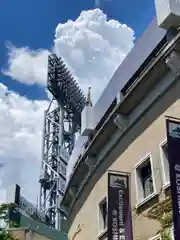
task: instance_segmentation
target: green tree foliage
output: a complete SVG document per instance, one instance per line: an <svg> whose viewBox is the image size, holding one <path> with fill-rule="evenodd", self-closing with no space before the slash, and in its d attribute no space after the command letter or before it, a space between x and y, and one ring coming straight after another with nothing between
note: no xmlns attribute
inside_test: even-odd
<svg viewBox="0 0 180 240"><path fill-rule="evenodd" d="M10 224L8 217L8 214L9 210L10 210L16 206L13 204L1 204L0 207L0 221L4 222L3 221L8 225L9 224ZM18 240L17 238L13 236L11 232L5 227L6 228L0 228L0 240Z"/></svg>
<svg viewBox="0 0 180 240"><path fill-rule="evenodd" d="M160 228L158 232L157 233L161 235L161 240L172 240L170 230L172 226L172 201L171 197L168 197L162 201L159 202L151 207L147 213L148 214L143 214L141 213L143 216L149 218L147 219L152 219L158 221L160 225ZM135 215L139 215L138 214L136 207L132 207L134 208L132 209L135 213Z"/></svg>

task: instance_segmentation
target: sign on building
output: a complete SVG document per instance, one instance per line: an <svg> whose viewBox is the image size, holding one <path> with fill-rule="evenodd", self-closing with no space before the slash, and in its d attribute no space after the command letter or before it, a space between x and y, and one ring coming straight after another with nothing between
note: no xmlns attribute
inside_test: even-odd
<svg viewBox="0 0 180 240"><path fill-rule="evenodd" d="M131 211L129 181L129 175L127 174L121 173L117 173L109 172L108 175L108 240L133 240L132 225L132 220Z"/></svg>
<svg viewBox="0 0 180 240"><path fill-rule="evenodd" d="M167 119L166 121L167 133L168 153L169 166L170 174L170 180L172 199L173 218L174 232L174 240L179 240L180 238L180 120L175 120Z"/></svg>

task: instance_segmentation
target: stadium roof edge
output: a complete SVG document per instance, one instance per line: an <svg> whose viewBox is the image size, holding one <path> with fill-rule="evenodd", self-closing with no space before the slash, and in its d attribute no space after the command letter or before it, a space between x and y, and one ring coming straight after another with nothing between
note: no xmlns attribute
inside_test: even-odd
<svg viewBox="0 0 180 240"><path fill-rule="evenodd" d="M150 55L163 39L167 35L167 31L162 29L158 27L156 17L154 19L142 36L137 42L124 60L117 69L106 88L103 92L99 100L94 107L94 114L96 118L95 120L97 125L119 92L121 92L125 86L129 83L133 76L144 63ZM79 169L79 164L77 164L76 168L75 168L67 186L65 194L63 198L62 202L64 202L66 198L70 188L73 182L74 176L77 172L78 167ZM84 153L81 157L83 160L84 156ZM149 59L149 63L153 59Z"/></svg>
<svg viewBox="0 0 180 240"><path fill-rule="evenodd" d="M123 61L119 66L112 77L110 81L97 102L94 107L95 125L96 126L99 122L117 95L124 87L130 80L144 62L160 42L166 35L167 31L158 27L156 16L141 37L138 39L134 46Z"/></svg>

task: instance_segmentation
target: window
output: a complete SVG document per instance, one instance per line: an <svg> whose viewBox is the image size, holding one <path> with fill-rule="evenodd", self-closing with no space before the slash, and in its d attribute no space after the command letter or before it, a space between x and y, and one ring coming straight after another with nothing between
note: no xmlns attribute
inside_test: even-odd
<svg viewBox="0 0 180 240"><path fill-rule="evenodd" d="M63 193L65 192L66 182L64 179L60 179L59 189L60 188L59 190Z"/></svg>
<svg viewBox="0 0 180 240"><path fill-rule="evenodd" d="M66 164L64 164L61 160L60 164L59 169L58 168L60 175L61 173L63 177L66 178L66 171L67 167Z"/></svg>
<svg viewBox="0 0 180 240"><path fill-rule="evenodd" d="M98 207L99 207L99 232L102 232L107 229L107 201L105 196L103 199L104 200L101 200Z"/></svg>
<svg viewBox="0 0 180 240"><path fill-rule="evenodd" d="M148 155L148 156L144 158L136 165L135 170L136 189L137 195L137 200L138 204L142 202L149 197L155 193L154 180L153 172L152 167L151 155Z"/></svg>
<svg viewBox="0 0 180 240"><path fill-rule="evenodd" d="M169 167L168 154L168 148L167 141L164 141L164 142L160 144L160 151L161 159L163 175L163 185L165 186L169 185L170 181Z"/></svg>

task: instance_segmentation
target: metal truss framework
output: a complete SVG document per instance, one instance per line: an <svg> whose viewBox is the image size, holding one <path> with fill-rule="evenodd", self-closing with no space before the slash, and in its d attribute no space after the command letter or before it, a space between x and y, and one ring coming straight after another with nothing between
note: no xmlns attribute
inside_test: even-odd
<svg viewBox="0 0 180 240"><path fill-rule="evenodd" d="M48 57L48 89L53 96L48 109L45 111L44 124L43 151L43 155L40 178L40 200L39 205L40 211L44 211L46 214L46 220L48 224L60 230L60 224L63 213L60 208L60 203L65 190L66 180L66 172L68 161L74 147L75 135L80 131L81 113L85 104L85 98L74 79L61 59L57 58L54 54Z"/></svg>

